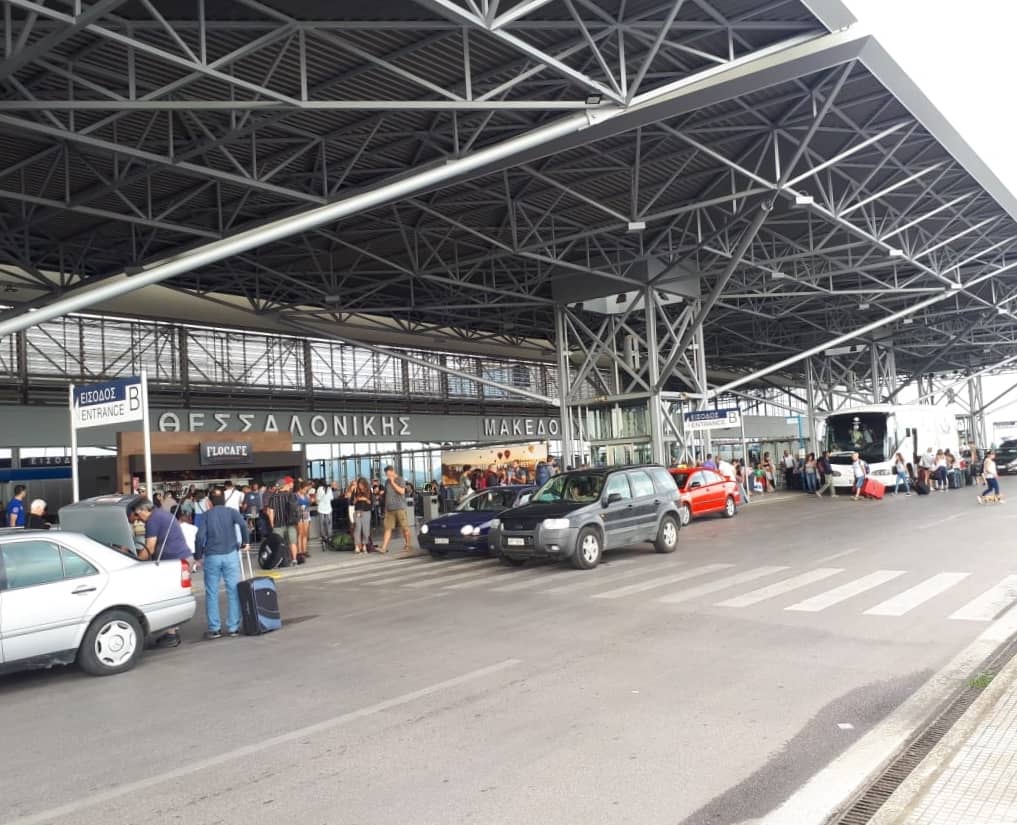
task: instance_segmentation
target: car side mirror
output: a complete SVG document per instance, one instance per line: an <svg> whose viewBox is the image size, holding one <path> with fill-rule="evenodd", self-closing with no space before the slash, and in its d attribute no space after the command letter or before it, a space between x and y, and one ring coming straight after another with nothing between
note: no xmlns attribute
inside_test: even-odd
<svg viewBox="0 0 1017 825"><path fill-rule="evenodd" d="M610 505L623 500L622 494L618 493L610 493L605 502L605 506L610 506Z"/></svg>

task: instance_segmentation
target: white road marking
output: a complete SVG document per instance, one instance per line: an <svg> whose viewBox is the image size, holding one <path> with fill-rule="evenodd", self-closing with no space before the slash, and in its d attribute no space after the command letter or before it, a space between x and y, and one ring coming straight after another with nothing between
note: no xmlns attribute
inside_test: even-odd
<svg viewBox="0 0 1017 825"><path fill-rule="evenodd" d="M454 584L444 585L444 589L449 590L460 590L486 586L506 580L510 578L514 581L520 571L505 567L496 561L496 566L488 569L488 575L480 578L468 580Z"/></svg>
<svg viewBox="0 0 1017 825"><path fill-rule="evenodd" d="M948 617L954 620L979 621L991 621L1017 599L1017 575L1009 575L995 586Z"/></svg>
<svg viewBox="0 0 1017 825"><path fill-rule="evenodd" d="M818 612L890 581L906 573L901 570L880 570L860 578L801 602L784 608L789 611Z"/></svg>
<svg viewBox="0 0 1017 825"><path fill-rule="evenodd" d="M491 588L491 592L513 592L539 586L539 585L547 582L549 575L555 575L545 567L541 567L536 569L512 571L513 575L513 581L509 584Z"/></svg>
<svg viewBox="0 0 1017 825"><path fill-rule="evenodd" d="M993 623L973 642L883 720L816 774L781 805L758 821L760 825L824 825L855 794L862 783L871 778L875 769L885 764L907 743L913 739L916 730L929 722L930 709L940 707L986 658L1017 631L1017 611L1012 611Z"/></svg>
<svg viewBox="0 0 1017 825"><path fill-rule="evenodd" d="M496 674L521 664L521 660L512 658L501 661L417 690L397 696L268 738L259 738L253 743L203 759L196 760L168 770L160 770L152 776L95 793L66 804L7 821L2 825L43 825L59 818L70 817L84 809L108 803L126 796L133 796L142 791L210 770L222 765L273 750L281 746L336 729L347 724L405 705Z"/></svg>
<svg viewBox="0 0 1017 825"><path fill-rule="evenodd" d="M747 593L719 603L715 606L724 607L740 608L753 605L765 600L776 597L844 572L844 568L818 568Z"/></svg>
<svg viewBox="0 0 1017 825"><path fill-rule="evenodd" d="M490 576L490 567L487 565L482 566L478 565L470 565L471 568L476 568L468 571L463 571L462 569L449 571L442 575L430 576L424 579L399 585L404 588L422 588L434 586L442 586L447 583L475 577L479 576L486 577Z"/></svg>
<svg viewBox="0 0 1017 825"><path fill-rule="evenodd" d="M335 585L344 585L348 583L366 584L370 580L379 580L383 578L393 578L393 570L386 565L380 565L381 569L342 577L330 577L323 580L324 582ZM423 565L415 565L403 569L394 576L400 578L410 577L429 569Z"/></svg>
<svg viewBox="0 0 1017 825"><path fill-rule="evenodd" d="M933 576L923 582L865 611L863 615L901 616L959 583L972 574L965 572L945 572Z"/></svg>
<svg viewBox="0 0 1017 825"><path fill-rule="evenodd" d="M405 583L411 580L418 580L439 577L455 573L465 572L467 568L471 570L489 569L495 562L488 560L479 562L471 561L467 563L431 563L415 570L388 576L382 579L377 579L368 583L369 586L381 586L393 583Z"/></svg>
<svg viewBox="0 0 1017 825"><path fill-rule="evenodd" d="M851 548L817 559L813 560L813 563L820 565L827 563L859 551L861 548Z"/></svg>
<svg viewBox="0 0 1017 825"><path fill-rule="evenodd" d="M933 529L945 523L964 517L971 515L965 511L960 513L956 513L938 520L919 525L917 529L924 530Z"/></svg>
<svg viewBox="0 0 1017 825"><path fill-rule="evenodd" d="M657 588L662 586L731 568L734 564L718 563L689 569L677 574L655 578L651 580L606 591L592 595L591 598L606 599L615 599Z"/></svg>
<svg viewBox="0 0 1017 825"><path fill-rule="evenodd" d="M576 571L576 579L568 584L550 588L539 592L550 594L559 594L573 592L585 588L598 586L646 574L649 570L644 566L615 573L600 573L600 567L593 571L594 575L586 575L586 571ZM612 563L613 567L622 562Z"/></svg>
<svg viewBox="0 0 1017 825"><path fill-rule="evenodd" d="M675 604L687 601L731 587L778 573L787 570L787 566L763 566L716 580L707 584L685 589L669 595L658 598L658 602L666 604Z"/></svg>

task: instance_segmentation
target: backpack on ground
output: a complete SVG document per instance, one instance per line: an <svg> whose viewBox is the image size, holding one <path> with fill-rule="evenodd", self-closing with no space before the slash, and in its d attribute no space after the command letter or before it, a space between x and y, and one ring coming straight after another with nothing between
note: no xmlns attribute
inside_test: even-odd
<svg viewBox="0 0 1017 825"><path fill-rule="evenodd" d="M928 495L930 491L928 485L921 481L916 480L913 484L915 493L919 495Z"/></svg>

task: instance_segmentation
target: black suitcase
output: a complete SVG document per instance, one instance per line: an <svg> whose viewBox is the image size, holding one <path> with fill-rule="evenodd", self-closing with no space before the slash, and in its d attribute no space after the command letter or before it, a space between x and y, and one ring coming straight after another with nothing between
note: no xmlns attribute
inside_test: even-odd
<svg viewBox="0 0 1017 825"><path fill-rule="evenodd" d="M258 562L261 569L266 570L270 570L282 566L287 555L286 548L282 539L277 535L270 532L261 543L259 547L258 558Z"/></svg>
<svg viewBox="0 0 1017 825"><path fill-rule="evenodd" d="M241 580L237 585L242 617L242 630L245 635L259 635L280 629L282 625L277 593L274 580L268 577L252 577ZM243 558L245 554L241 553L241 570L243 575Z"/></svg>
<svg viewBox="0 0 1017 825"><path fill-rule="evenodd" d="M919 495L928 495L930 491L928 485L920 481L914 481L914 487L915 493Z"/></svg>
<svg viewBox="0 0 1017 825"><path fill-rule="evenodd" d="M960 489L962 485L962 475L959 469L949 470L947 475L948 481L948 489Z"/></svg>

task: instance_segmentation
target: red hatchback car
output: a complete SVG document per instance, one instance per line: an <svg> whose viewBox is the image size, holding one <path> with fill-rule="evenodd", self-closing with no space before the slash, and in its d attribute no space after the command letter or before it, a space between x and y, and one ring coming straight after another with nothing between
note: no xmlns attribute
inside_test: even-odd
<svg viewBox="0 0 1017 825"><path fill-rule="evenodd" d="M693 518L709 513L718 512L729 518L737 514L736 506L742 503L741 496L738 484L721 476L717 471L699 466L693 467L677 467L670 470L678 488L680 504L679 513L682 526L687 526Z"/></svg>

